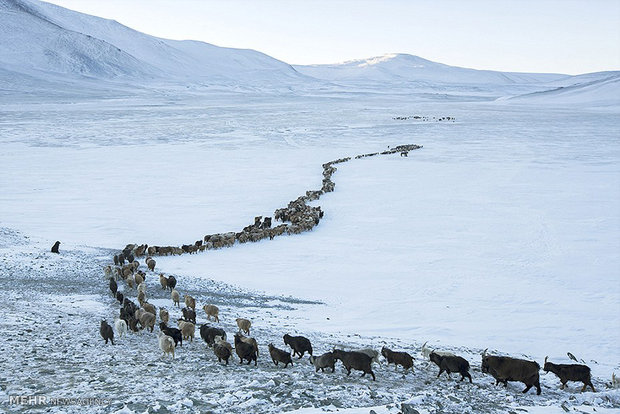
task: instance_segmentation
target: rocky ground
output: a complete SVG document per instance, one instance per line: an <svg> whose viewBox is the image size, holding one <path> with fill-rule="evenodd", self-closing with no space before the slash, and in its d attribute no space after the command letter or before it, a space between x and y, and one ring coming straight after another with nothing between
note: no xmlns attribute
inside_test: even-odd
<svg viewBox="0 0 620 414"><path fill-rule="evenodd" d="M565 412L584 405L602 409L620 409L620 391L608 389L604 379L593 378L597 393L579 393L580 386L573 383L568 391L559 391L559 381L551 374L541 373L542 395L520 393L523 384L511 383L507 389L493 386L493 379L479 372L479 349L449 349L469 359L472 365L473 384L457 382L458 376L435 378L438 370L420 355L421 343L403 343L397 339L323 334L319 332L296 332L295 320L323 303L268 296L210 280L193 280L178 274L178 290L196 297L199 308L206 302L220 306L221 325L231 340L236 328L234 319L241 316L253 320L253 334L260 346L258 366L241 365L233 358L228 366L218 363L212 351L200 338L177 349L175 359L163 358L158 346L157 332L132 333L115 340L115 345L105 345L99 334L100 319L106 319L111 325L118 314L118 304L111 296L102 269L112 256L112 251L86 247L73 251L64 250L58 255L49 252L49 247L11 230L0 228L0 278L3 282L2 313L0 320L0 412L84 412L83 400L74 400L68 405L28 405L11 403L10 397L36 395L48 398L98 399L87 412L170 412L261 413L280 412L313 407L332 411L338 408L383 406L386 411L397 413L405 400L420 413L471 413L526 412L528 407L547 406L563 407ZM384 345L411 353L416 358L414 374L384 364L375 365L376 382L355 371L348 378L341 364L337 364L335 373L316 373L305 357L291 368L275 367L268 355L267 346L270 342L285 350L282 335L288 333L309 336L318 355L337 346L379 348ZM156 275L147 273L148 301L171 310L171 320L180 316L180 310L173 308L168 292L161 291ZM206 322L205 314L199 310L198 324ZM125 292L135 300L136 290Z"/></svg>

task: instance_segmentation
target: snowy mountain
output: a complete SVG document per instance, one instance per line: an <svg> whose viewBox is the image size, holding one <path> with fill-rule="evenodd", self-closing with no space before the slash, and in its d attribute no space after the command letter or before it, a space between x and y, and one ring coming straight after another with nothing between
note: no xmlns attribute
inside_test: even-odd
<svg viewBox="0 0 620 414"><path fill-rule="evenodd" d="M182 81L216 83L276 84L307 79L289 65L256 51L224 48L197 41L178 41L162 39L144 34L129 28L117 22L80 13L47 3L24 0L0 0L0 67L14 72L43 77L43 73L62 74L73 76L103 79L159 80L169 82Z"/></svg>
<svg viewBox="0 0 620 414"><path fill-rule="evenodd" d="M392 83L409 83L414 82L435 83L470 84L489 84L500 85L524 83L537 83L555 81L568 77L567 75L555 74L517 73L470 69L446 65L430 61L417 56L405 54L388 54L386 55L336 64L295 66L299 72L324 80L363 83L385 82Z"/></svg>
<svg viewBox="0 0 620 414"><path fill-rule="evenodd" d="M136 87L156 90L162 87L239 91L255 90L284 92L306 90L329 94L357 92L416 94L424 99L490 100L501 99L507 102L518 96L518 102L533 100L552 103L575 103L582 97L586 102L600 102L600 95L605 96L604 102L618 101L617 82L612 79L618 72L573 76L558 74L517 73L470 69L442 64L407 54L393 54L329 65L293 66L257 51L225 48L198 41L187 40L181 41L159 38L139 32L114 21L84 14L35 0L0 0L0 94L71 96L114 91L122 93Z"/></svg>
<svg viewBox="0 0 620 414"><path fill-rule="evenodd" d="M620 72L600 72L590 74L580 75L552 83L552 85L560 85L553 89L514 97L510 101L540 103L567 104L578 104L592 106L605 106L618 105L620 97Z"/></svg>
<svg viewBox="0 0 620 414"><path fill-rule="evenodd" d="M128 53L105 41L86 34L69 30L54 22L53 18L44 13L32 3L18 0L0 0L0 66L7 69L12 69L16 72L31 73L42 72L65 73L102 78L112 78L122 76L145 76L157 73L156 68L149 67Z"/></svg>

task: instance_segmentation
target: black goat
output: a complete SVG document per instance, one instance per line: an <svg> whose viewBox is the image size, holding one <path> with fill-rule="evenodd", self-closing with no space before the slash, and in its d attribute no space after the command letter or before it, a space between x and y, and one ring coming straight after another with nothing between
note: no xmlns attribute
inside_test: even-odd
<svg viewBox="0 0 620 414"><path fill-rule="evenodd" d="M131 317L130 319L126 321L130 330L134 332L139 332L138 321L135 317Z"/></svg>
<svg viewBox="0 0 620 414"><path fill-rule="evenodd" d="M224 330L220 328L212 327L206 324L202 324L200 328L200 335L203 340L209 345L207 346L213 346L215 341L215 336L221 336L225 341L226 337L226 334Z"/></svg>
<svg viewBox="0 0 620 414"><path fill-rule="evenodd" d="M342 350L334 349L332 353L335 359L341 360L347 371L347 376L350 375L352 369L363 371L362 377L369 373L372 377L374 382L376 380L375 375L372 370L371 365L371 357L363 353L359 352L347 352Z"/></svg>
<svg viewBox="0 0 620 414"><path fill-rule="evenodd" d="M481 369L483 373L487 373L493 376L496 381L496 385L502 382L506 388L508 381L516 381L524 383L527 387L521 392L526 393L534 386L536 387L537 395L541 395L541 390L539 378L540 365L534 361L531 361L508 357L487 355L483 353Z"/></svg>
<svg viewBox="0 0 620 414"><path fill-rule="evenodd" d="M171 276L168 277L168 281L167 285L170 290L172 290L176 287L177 281L175 277L171 275Z"/></svg>
<svg viewBox="0 0 620 414"><path fill-rule="evenodd" d="M462 382L467 376L472 384L472 378L468 371L469 371L469 365L468 361L463 358L458 356L448 355L442 355L432 352L429 356L431 361L435 363L440 369L440 370L437 376L438 378L444 370L450 378L450 372L456 372L460 373L462 377L461 380Z"/></svg>
<svg viewBox="0 0 620 414"><path fill-rule="evenodd" d="M335 370L335 360L334 356L332 352L328 352L318 357L310 356L309 359L311 363L315 366L315 370L317 373L320 368L323 373L325 368L331 367L333 373Z"/></svg>
<svg viewBox="0 0 620 414"><path fill-rule="evenodd" d="M191 322L195 324L196 324L196 315L195 311L189 308L183 308L182 311L184 320L187 321Z"/></svg>
<svg viewBox="0 0 620 414"><path fill-rule="evenodd" d="M113 338L114 340L114 333L112 327L104 320L102 320L100 326L100 334L105 341L106 345L108 342L108 340L110 340L112 345L114 345Z"/></svg>
<svg viewBox="0 0 620 414"><path fill-rule="evenodd" d="M291 336L286 333L283 337L285 345L289 345L293 350L293 355L299 355L300 359L306 351L312 356L312 348L311 343L309 339L302 336Z"/></svg>
<svg viewBox="0 0 620 414"><path fill-rule="evenodd" d="M255 367L257 364L257 358L256 351L253 345L243 342L239 334L235 334L235 341L234 339L235 346L235 350L240 359L240 365L245 358L248 362L248 366L253 360L255 363Z"/></svg>
<svg viewBox="0 0 620 414"><path fill-rule="evenodd" d="M591 371L588 366L579 364L555 364L547 361L548 357L546 357L543 369L546 372L552 372L559 377L562 385L561 385L560 389L564 389L568 381L582 382L584 384L581 390L581 392L585 391L587 386L590 386L593 392L596 392L591 381Z"/></svg>
<svg viewBox="0 0 620 414"><path fill-rule="evenodd" d="M136 312L139 308L132 300L126 297L125 296L123 303L123 307L127 312L129 314L133 317L135 314L135 310Z"/></svg>
<svg viewBox="0 0 620 414"><path fill-rule="evenodd" d="M264 229L271 228L272 222L272 218L270 217L265 217L261 227Z"/></svg>
<svg viewBox="0 0 620 414"><path fill-rule="evenodd" d="M178 346L176 345L180 343L179 347L180 346L182 346L182 333L179 329L171 327L168 327L165 322L160 322L159 326L161 331L165 334L169 336L174 340L175 344L175 348Z"/></svg>
<svg viewBox="0 0 620 414"><path fill-rule="evenodd" d="M116 295L118 289L118 286L116 282L113 278L110 278L109 287L114 297Z"/></svg>

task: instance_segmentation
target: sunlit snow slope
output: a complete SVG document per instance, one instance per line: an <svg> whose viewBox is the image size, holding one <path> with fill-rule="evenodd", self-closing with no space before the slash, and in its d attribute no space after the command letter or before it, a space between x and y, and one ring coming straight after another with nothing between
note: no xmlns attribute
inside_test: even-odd
<svg viewBox="0 0 620 414"><path fill-rule="evenodd" d="M41 72L85 76L106 79L124 77L143 82L149 79L158 79L163 81L242 82L253 84L287 82L307 79L289 65L257 51L225 48L197 41L176 41L158 38L141 33L113 21L79 13L47 3L23 0L0 0L0 67L23 73L36 73L41 77Z"/></svg>
<svg viewBox="0 0 620 414"><path fill-rule="evenodd" d="M551 74L514 73L471 69L452 66L430 61L417 56L405 54L389 54L381 56L344 62L339 64L295 66L301 72L320 79L347 81L419 82L444 83L491 84L537 83L544 82L565 78L567 75Z"/></svg>

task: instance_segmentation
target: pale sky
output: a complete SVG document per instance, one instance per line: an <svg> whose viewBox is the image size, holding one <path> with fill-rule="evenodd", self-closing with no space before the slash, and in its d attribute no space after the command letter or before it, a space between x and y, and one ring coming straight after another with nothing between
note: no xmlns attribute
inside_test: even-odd
<svg viewBox="0 0 620 414"><path fill-rule="evenodd" d="M388 53L407 53L445 64L480 69L531 72L551 72L573 74L620 69L620 0L307 0L50 0L49 2L82 12L112 19L142 32L164 38L200 40L220 46L254 49L291 64L333 63L382 55Z"/></svg>

